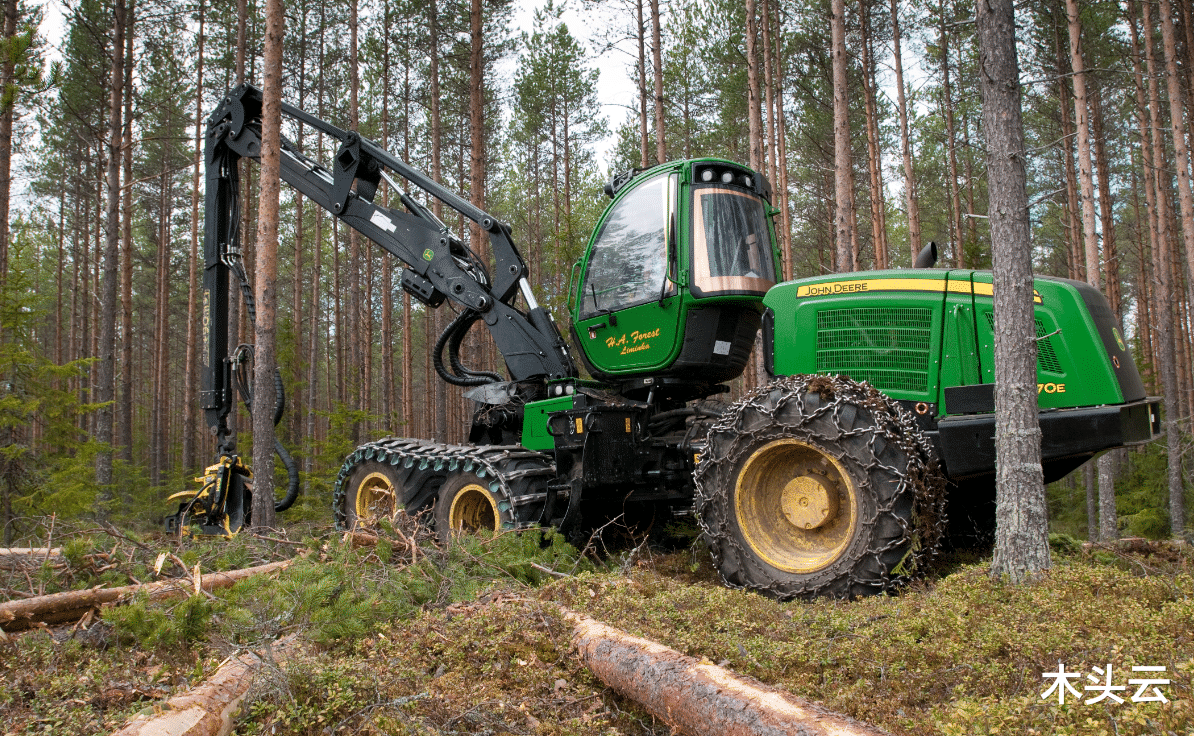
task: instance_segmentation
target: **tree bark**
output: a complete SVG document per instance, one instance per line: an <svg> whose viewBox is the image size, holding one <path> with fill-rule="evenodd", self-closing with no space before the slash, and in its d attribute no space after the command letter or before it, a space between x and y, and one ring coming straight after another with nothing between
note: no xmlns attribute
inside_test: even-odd
<svg viewBox="0 0 1194 736"><path fill-rule="evenodd" d="M763 172L763 137L760 102L760 88L757 45L757 17L756 0L745 0L746 21L745 40L746 61L748 82L748 96L747 100L749 135L748 147L749 153L749 166L756 171Z"/></svg>
<svg viewBox="0 0 1194 736"><path fill-rule="evenodd" d="M1097 289L1102 289L1094 194L1091 145L1092 131L1086 83L1085 66L1080 44L1081 32L1080 15L1076 0L1066 0L1068 37L1073 89L1078 158L1078 171L1086 276L1088 282ZM1115 538L1116 519L1114 489L1109 456L1104 455L1097 462L1099 541L1109 541Z"/></svg>
<svg viewBox="0 0 1194 736"><path fill-rule="evenodd" d="M137 593L145 593L150 600L162 600L187 596L195 592L196 578L186 578L159 581L138 585L70 591L0 603L0 628L6 631L17 631L32 627L38 622L49 624L75 620L94 608L127 600ZM243 569L198 575L198 588L208 591L228 587L241 580L257 575L279 571L294 563L292 559Z"/></svg>
<svg viewBox="0 0 1194 736"><path fill-rule="evenodd" d="M1092 116L1091 121L1095 163L1098 173L1099 211L1103 244L1104 292L1111 306L1117 325L1122 329L1123 316L1121 308L1119 262L1116 245L1116 232L1110 181L1112 174L1104 138L1103 111L1101 99L1103 90L1096 88L1090 98ZM1118 538L1117 505L1114 486L1118 468L1124 455L1124 450L1115 450L1101 456L1098 460L1099 478L1099 516L1101 541L1110 541Z"/></svg>
<svg viewBox="0 0 1194 736"><path fill-rule="evenodd" d="M115 419L118 434L117 441L122 459L129 463L133 461L132 442L133 406L134 402L132 298L133 268L132 208L133 156L132 148L133 106L134 3L130 0L126 14L127 27L124 66L124 86L123 179L123 202L121 264L121 358L119 363L121 371L118 413ZM196 397L197 393L187 392L187 397Z"/></svg>
<svg viewBox="0 0 1194 736"><path fill-rule="evenodd" d="M775 101L779 160L777 165L778 173L778 204L782 210L782 232L780 239L783 258L782 271L784 281L794 278L792 247L792 227L789 197L788 163L786 129L784 106L784 69L781 36L782 23L778 20L778 7L776 13L776 31L772 34L775 60L776 97ZM770 15L766 20L770 25Z"/></svg>
<svg viewBox="0 0 1194 736"><path fill-rule="evenodd" d="M242 654L220 666L214 675L195 688L167 699L161 711L153 714L139 713L112 736L226 736L234 729L236 716L252 685L258 672L266 666L274 666L290 657L299 647L297 634L292 634L265 647L261 652Z"/></svg>
<svg viewBox="0 0 1194 736"><path fill-rule="evenodd" d="M647 106L645 46L645 27L643 15L643 0L635 0L636 22L636 35L638 46L638 57L637 62L640 114L640 168L648 168L648 151L649 145L647 115Z"/></svg>
<svg viewBox="0 0 1194 736"><path fill-rule="evenodd" d="M112 478L115 383L116 308L117 294L119 229L121 125L124 60L125 5L123 0L115 0L113 8L113 30L108 123L107 130L107 193L102 285L100 289L100 305L97 378L94 400L105 405L96 412L95 440L102 445L95 458L96 483L101 487L101 500L110 499Z"/></svg>
<svg viewBox="0 0 1194 736"><path fill-rule="evenodd" d="M700 661L652 641L633 636L583 616L568 613L574 627L573 644L585 666L609 687L636 701L678 733L699 736L718 734L725 736L778 736L792 734L811 736L883 736L887 733L782 691L736 675L723 668Z"/></svg>
<svg viewBox="0 0 1194 736"><path fill-rule="evenodd" d="M255 469L252 507L252 523L255 528L273 528L276 524L274 505L274 422L276 355L276 335L278 231L280 184L280 153L282 58L284 23L282 0L266 0L266 25L263 76L262 142L257 243L257 261L255 292L256 312L254 363L253 463Z"/></svg>
<svg viewBox="0 0 1194 736"><path fill-rule="evenodd" d="M659 4L659 0L650 0L650 10L652 21L654 87L655 105L656 151L657 163L661 164L667 161L664 99L663 94L663 71L661 58L662 54L661 28Z"/></svg>
<svg viewBox="0 0 1194 736"><path fill-rule="evenodd" d="M775 87L773 75L774 49L771 36L770 9L768 0L762 0L760 26L762 43L763 91L763 102L765 106L766 114L763 121L766 132L765 153L766 175L774 187L777 183L777 165L778 147L776 135L777 123L776 101L774 91Z"/></svg>
<svg viewBox="0 0 1194 736"><path fill-rule="evenodd" d="M945 15L942 13L939 31L939 49L941 56L942 84L942 110L945 121L945 139L949 169L949 177L950 229L954 240L955 262L958 268L966 268L966 256L962 232L960 195L958 181L958 173L954 114L950 76L950 65L949 38Z"/></svg>
<svg viewBox="0 0 1194 736"><path fill-rule="evenodd" d="M909 132L906 97L903 78L901 44L901 35L899 23L898 0L891 0L891 11L893 42L893 55L897 93L897 102L899 114L902 158L905 180L905 190L911 258L913 263L922 248L919 218L918 199Z"/></svg>
<svg viewBox="0 0 1194 736"><path fill-rule="evenodd" d="M1175 259L1170 244L1172 215L1169 203L1168 174L1165 170L1164 144L1161 135L1162 129L1158 76L1160 71L1155 60L1152 42L1153 28L1150 2L1143 2L1142 9L1147 71L1149 79L1149 105L1152 136L1154 170L1154 185L1158 207L1157 217L1160 251L1154 250L1154 260L1157 284L1158 307L1163 311L1157 318L1161 348L1161 373L1165 404L1168 466L1168 481L1171 533L1174 538L1180 538L1184 533L1184 492L1182 474L1182 450L1179 430L1180 396L1176 362L1176 339L1173 317L1173 302L1175 290L1173 285L1171 263Z"/></svg>
<svg viewBox="0 0 1194 736"><path fill-rule="evenodd" d="M382 332L381 337L382 359L382 408L384 433L388 435L396 432L396 417L393 349L392 298L393 286L392 259L389 254L382 252ZM389 111L391 62L388 38L391 21L389 0L383 0L383 13L382 70L381 108L382 146L388 150L390 142L390 115ZM388 208L391 193L388 184L383 193L382 204Z"/></svg>
<svg viewBox="0 0 1194 736"><path fill-rule="evenodd" d="M831 47L832 59L835 203L834 226L836 241L835 272L851 272L857 270L857 258L856 229L853 225L854 219L853 175L852 169L847 78L847 54L845 46L845 0L831 0ZM748 8L753 0L748 0Z"/></svg>
<svg viewBox="0 0 1194 736"><path fill-rule="evenodd" d="M992 575L1009 577L1015 585L1029 580L1051 565L1047 537L1047 512L1040 452L1041 435L1037 415L1036 368L1037 355L1033 309L1033 284L1031 268L1031 236L1026 188L1025 151L1013 5L1011 0L990 0L976 4L980 49L980 82L988 150L989 210L994 270L997 493L997 523Z"/></svg>
<svg viewBox="0 0 1194 736"><path fill-rule="evenodd" d="M1071 62L1078 158L1078 167L1086 276L1086 280L1097 289L1101 289L1101 270L1099 262L1090 144L1089 108L1087 102L1084 62L1080 48L1080 19L1076 0L1066 0L1068 23L1070 62Z"/></svg>
<svg viewBox="0 0 1194 736"><path fill-rule="evenodd" d="M877 83L871 49L870 16L870 0L860 0L861 15L864 104L866 120L868 155L868 170L870 186L870 204L872 224L872 240L875 268L885 270L888 266L888 250L886 240L884 202L879 133L875 87Z"/></svg>
<svg viewBox="0 0 1194 736"><path fill-rule="evenodd" d="M16 94L9 94L13 86L15 74L15 60L9 52L0 64L0 285L7 281L9 254L8 246L10 235L9 215L10 209L12 145L13 129L15 117ZM11 48L15 39L18 17L18 0L3 0L3 38L6 48Z"/></svg>
<svg viewBox="0 0 1194 736"><path fill-rule="evenodd" d="M347 326L349 362L342 380L348 381L347 400L353 410L364 409L364 352L367 348L363 323L363 296L361 284L362 255L359 236L355 228L348 227L349 261L348 265L349 301L347 308ZM358 50L358 0L349 0L349 126L352 131L359 132L359 94L360 80ZM360 421L353 419L351 429L351 438L354 445L362 443Z"/></svg>
<svg viewBox="0 0 1194 736"><path fill-rule="evenodd" d="M195 138L193 158L191 209L191 239L188 266L188 282L186 344L184 375L182 449L182 467L184 473L190 473L197 467L196 426L197 369L198 329L200 322L198 315L198 276L200 209L199 204L202 179L202 155L204 134L203 115L203 86L206 0L199 0L198 7L197 56L195 103Z"/></svg>

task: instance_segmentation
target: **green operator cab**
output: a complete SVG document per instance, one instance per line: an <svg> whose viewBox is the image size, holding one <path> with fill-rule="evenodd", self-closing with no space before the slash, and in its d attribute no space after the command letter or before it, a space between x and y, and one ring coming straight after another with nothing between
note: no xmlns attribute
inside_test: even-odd
<svg viewBox="0 0 1194 736"><path fill-rule="evenodd" d="M765 177L725 160L700 159L668 164L612 181L605 191L614 199L598 225L584 257L574 265L569 294L575 339L590 374L602 382L619 383L649 374L657 382L711 385L737 377L746 365L761 321L763 297L776 282L778 260L772 228L771 187Z"/></svg>

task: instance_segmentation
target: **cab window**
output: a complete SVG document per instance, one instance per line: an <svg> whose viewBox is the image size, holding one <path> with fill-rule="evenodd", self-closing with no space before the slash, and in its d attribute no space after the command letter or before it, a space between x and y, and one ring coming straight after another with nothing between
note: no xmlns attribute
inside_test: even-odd
<svg viewBox="0 0 1194 736"><path fill-rule="evenodd" d="M594 240L582 288L581 319L600 312L613 311L659 298L665 283L667 267L667 228L674 188L671 175L663 174L641 184L622 198L610 211Z"/></svg>
<svg viewBox="0 0 1194 736"><path fill-rule="evenodd" d="M753 194L733 188L713 186L695 188L693 194L693 233L694 290L701 295L716 293L764 293L775 284L775 270L768 223L763 201Z"/></svg>

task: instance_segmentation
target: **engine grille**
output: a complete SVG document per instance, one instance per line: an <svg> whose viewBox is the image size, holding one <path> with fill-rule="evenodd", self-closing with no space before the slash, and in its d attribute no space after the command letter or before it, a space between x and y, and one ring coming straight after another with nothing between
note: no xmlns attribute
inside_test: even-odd
<svg viewBox="0 0 1194 736"><path fill-rule="evenodd" d="M931 310L926 308L852 308L820 311L817 317L817 341L816 370L820 373L841 373L859 381L864 380L881 390L924 392L928 391L932 318Z"/></svg>
<svg viewBox="0 0 1194 736"><path fill-rule="evenodd" d="M1052 338L1043 338L1047 334L1043 321L1039 318L1034 318L1038 352L1038 367L1042 371L1060 375L1065 375L1052 342ZM994 333L994 317L992 311L983 312L989 325Z"/></svg>

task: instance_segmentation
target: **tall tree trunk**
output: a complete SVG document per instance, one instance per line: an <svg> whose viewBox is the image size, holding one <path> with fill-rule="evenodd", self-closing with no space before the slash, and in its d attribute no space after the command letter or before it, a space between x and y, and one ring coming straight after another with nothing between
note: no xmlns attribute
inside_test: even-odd
<svg viewBox="0 0 1194 736"><path fill-rule="evenodd" d="M243 333L241 329L242 316L241 311L241 285L235 275L228 273L228 291L229 349L234 351L240 343ZM238 82L247 81L246 70L247 36L247 0L237 0L237 26L235 64L235 75ZM238 226L238 235L241 242L248 240L248 233L251 205L251 170L246 160L242 159L238 163L240 177L241 217ZM230 441L234 447L238 436L239 420L239 401L233 400L227 419Z"/></svg>
<svg viewBox="0 0 1194 736"><path fill-rule="evenodd" d="M303 349L304 321L303 271L305 250L308 246L305 239L305 199L300 192L294 191L295 227L292 252L291 295L292 322L294 339L293 350L294 355L290 363L290 376L293 387L288 403L291 408L287 425L288 441L297 446L301 441L304 415L311 410L309 385L305 385L306 363L310 358ZM306 110L306 96L309 89L306 64L308 51L308 3L302 3L299 10L298 49L298 107ZM297 126L296 145L300 151L305 151L305 125L300 121Z"/></svg>
<svg viewBox="0 0 1194 736"><path fill-rule="evenodd" d="M342 379L348 382L348 402L354 410L364 409L364 353L366 346L363 321L363 296L361 284L362 255L359 237L355 228L348 227L350 256L348 265L349 292L350 300L347 310L350 366ZM358 0L349 0L349 124L352 131L359 131L359 93L360 81L358 51ZM354 419L352 423L351 436L354 446L362 442L360 420Z"/></svg>
<svg viewBox="0 0 1194 736"><path fill-rule="evenodd" d="M10 50L0 63L0 286L6 282L8 272L10 228L9 223L9 212L11 185L12 142L16 100L16 95L9 92L13 88L15 72L15 60L11 52L16 34L18 15L18 0L3 0L3 39L5 47Z"/></svg>
<svg viewBox="0 0 1194 736"><path fill-rule="evenodd" d="M1025 153L1013 5L1012 0L990 0L976 4L980 51L980 82L988 150L989 210L993 257L996 325L995 341L996 399L997 507L996 542L991 574L1007 577L1016 585L1031 579L1051 565L1047 534L1047 511L1040 452L1041 435L1037 418L1036 363L1030 223L1026 188Z"/></svg>
<svg viewBox="0 0 1194 736"><path fill-rule="evenodd" d="M891 13L893 40L893 54L897 91L897 102L899 114L902 156L911 258L913 262L921 249L921 234L919 218L918 198L909 131L906 98L903 78L901 44L901 34L899 24L898 0L891 0Z"/></svg>
<svg viewBox="0 0 1194 736"><path fill-rule="evenodd" d="M745 47L747 59L748 93L749 157L749 166L756 171L764 171L763 154L763 135L761 115L759 68L758 67L758 52L756 48L757 32L757 21L756 0L746 0L745 4L746 18Z"/></svg>
<svg viewBox="0 0 1194 736"><path fill-rule="evenodd" d="M766 114L764 120L766 135L765 149L766 175L774 186L777 182L777 155L778 151L776 138L777 118L775 103L773 71L774 55L771 34L769 0L762 0L761 13L761 25L763 72L763 98Z"/></svg>
<svg viewBox="0 0 1194 736"><path fill-rule="evenodd" d="M1086 275L1088 282L1097 289L1101 289L1101 270L1096 225L1092 163L1090 144L1092 133L1090 122L1085 67L1080 43L1081 33L1080 15L1076 0L1066 0L1067 23L1074 95L1074 102L1078 157L1078 169L1081 201ZM1109 541L1117 537L1114 486L1109 454L1098 459L1099 541Z"/></svg>
<svg viewBox="0 0 1194 736"><path fill-rule="evenodd" d="M183 403L182 468L184 473L189 473L196 469L197 457L195 442L197 366L198 290L198 277L200 198L203 141L204 137L203 112L203 88L206 0L199 0L198 7L197 58L195 104L195 138L193 160L191 210L191 239L188 266L188 285Z"/></svg>
<svg viewBox="0 0 1194 736"><path fill-rule="evenodd" d="M280 153L282 58L284 23L282 0L266 0L266 25L263 66L263 86L262 139L256 280L255 289L256 313L254 366L253 465L255 469L252 520L255 528L270 528L276 525L274 505L274 410L276 359L276 336L278 229L280 186Z"/></svg>
<svg viewBox="0 0 1194 736"><path fill-rule="evenodd" d="M154 337L152 355L153 362L151 435L150 440L150 482L153 487L161 484L165 465L165 425L168 414L166 364L169 331L168 294L171 207L172 201L170 162L168 156L162 156L159 178L159 202L155 283ZM169 124L169 114L165 119Z"/></svg>
<svg viewBox="0 0 1194 736"><path fill-rule="evenodd" d="M1189 171L1190 166L1184 119L1182 93L1176 60L1176 41L1170 0L1160 0L1160 17L1166 62L1170 118L1177 173L1182 236L1186 255L1187 277L1194 282L1194 194L1192 190ZM1175 538L1180 538L1185 532L1185 510L1184 497L1180 488L1175 489L1171 481L1170 492L1170 510L1172 533Z"/></svg>
<svg viewBox="0 0 1194 736"><path fill-rule="evenodd" d="M1090 98L1095 162L1098 172L1099 210L1103 244L1104 290L1121 331L1123 320L1119 266L1116 243L1116 231L1112 197L1110 185L1111 171L1104 135L1103 114L1101 98L1102 90L1096 88ZM1118 470L1126 456L1125 450L1116 450L1099 457L1100 537L1105 540L1118 538L1117 510L1114 486Z"/></svg>
<svg viewBox="0 0 1194 736"><path fill-rule="evenodd" d="M648 167L648 151L649 145L647 115L646 67L645 36L645 27L643 15L643 0L636 0L636 30L638 46L638 77L640 112L640 166L644 169Z"/></svg>
<svg viewBox="0 0 1194 736"><path fill-rule="evenodd" d="M1182 466L1182 450L1178 423L1180 414L1173 314L1174 290L1171 265L1173 259L1170 225L1172 218L1170 207L1160 109L1159 74L1152 44L1153 28L1151 2L1142 2L1141 6L1143 19L1143 35L1148 83L1149 109L1153 166L1151 174L1157 209L1152 223L1156 228L1156 239L1153 245L1153 258L1157 296L1155 321L1158 328L1159 360L1165 411L1165 428L1167 443L1167 480L1170 504L1172 537L1179 538L1184 530L1172 521L1184 518ZM1182 514L1174 515L1175 499Z"/></svg>
<svg viewBox="0 0 1194 736"><path fill-rule="evenodd" d="M831 0L831 47L832 59L835 203L834 226L836 240L835 271L840 273L856 271L857 265L856 229L853 225L854 219L853 179L849 119L849 105L847 79L847 51L845 45L845 0ZM748 11L752 1L748 0Z"/></svg>
<svg viewBox="0 0 1194 736"><path fill-rule="evenodd" d="M60 180L59 187L57 242L57 257L55 267L56 300L55 307L55 332L54 361L56 365L61 365L64 361L65 350L63 314L64 265L66 260L65 245L65 203L66 199L65 182Z"/></svg>
<svg viewBox="0 0 1194 736"><path fill-rule="evenodd" d="M1122 301L1116 238L1116 227L1110 181L1112 173L1106 146L1102 99L1105 90L1095 89L1090 98L1091 108L1092 135L1094 147L1094 160L1098 173L1098 181L1099 215L1102 238L1105 294L1118 320L1122 323Z"/></svg>
<svg viewBox="0 0 1194 736"><path fill-rule="evenodd" d="M945 137L949 167L950 223L955 249L955 262L958 268L966 268L967 264L963 234L956 147L955 123L950 68L949 36L944 11L941 17L941 25L939 29L939 46L943 79L942 94L942 110L945 121Z"/></svg>
<svg viewBox="0 0 1194 736"><path fill-rule="evenodd" d="M657 163L663 164L667 161L664 99L663 94L663 82L661 27L659 4L659 0L650 0L650 10L652 22L654 86L655 105L656 151Z"/></svg>
<svg viewBox="0 0 1194 736"><path fill-rule="evenodd" d="M772 35L775 49L776 108L777 134L779 145L778 180L779 205L782 210L782 224L781 247L783 258L783 280L790 280L794 277L792 258L792 225L789 198L788 159L786 143L786 118L783 101L784 75L782 35L782 25L779 21L777 8L775 31ZM770 15L766 20L770 25Z"/></svg>
<svg viewBox="0 0 1194 736"><path fill-rule="evenodd" d="M132 446L133 440L132 431L134 402L132 296L132 269L134 245L132 235L132 211L133 154L132 150L134 19L134 3L130 0L126 13L127 26L124 65L124 76L123 175L122 196L123 200L121 264L121 334L120 385L118 411L116 422L121 459L129 463L133 461ZM188 397L198 396L193 392L187 392Z"/></svg>
<svg viewBox="0 0 1194 736"><path fill-rule="evenodd" d="M102 446L95 458L96 483L101 487L101 502L111 499L112 467L113 457L112 450L114 418L116 315L119 229L121 124L124 60L125 5L123 0L115 0L113 8L113 32L110 79L109 115L107 130L107 194L102 286L100 290L100 304L97 383L94 400L104 406L96 412L95 440Z"/></svg>
<svg viewBox="0 0 1194 736"><path fill-rule="evenodd" d="M470 15L471 32L470 93L470 121L469 170L470 202L479 209L485 210L485 160L486 156L484 123L486 79L485 73L483 22L483 0L472 0ZM436 404L439 415L439 432L436 438L445 442L453 430L446 426L450 414L454 419L457 415L456 409L448 410L449 402L454 402L458 391L439 380L437 388L437 398L442 396L442 401ZM471 224L473 248L483 263L489 263L489 235L476 223ZM482 369L482 348L476 337L476 331L472 331L467 340L468 353L477 367ZM447 328L447 314L438 314L439 329Z"/></svg>
<svg viewBox="0 0 1194 736"><path fill-rule="evenodd" d="M308 403L306 415L304 473L305 482L304 491L309 488L309 479L313 473L317 428L318 387L319 371L319 348L322 341L320 329L321 304L319 297L322 274L323 234L323 221L321 209L317 207L314 211L314 261L311 283L309 312L311 316L307 382ZM326 14L326 6L321 4L318 39L316 92L318 117L324 118L324 78ZM323 159L323 133L319 132L316 137L316 159ZM330 403L330 393L325 395Z"/></svg>
<svg viewBox="0 0 1194 736"><path fill-rule="evenodd" d="M886 240L882 170L876 97L875 93L876 79L871 45L870 22L870 0L860 0L861 17L864 100L867 134L871 218L875 268L882 269L888 268L888 250Z"/></svg>
<svg viewBox="0 0 1194 736"><path fill-rule="evenodd" d="M1068 23L1070 60L1071 64L1078 157L1078 167L1086 274L1087 282L1101 290L1101 271L1099 259L1090 144L1089 110L1086 91L1084 62L1080 48L1080 38L1081 28L1078 8L1075 0L1066 0Z"/></svg>
<svg viewBox="0 0 1194 736"><path fill-rule="evenodd" d="M381 337L382 357L382 406L384 433L388 435L396 432L397 421L396 417L393 350L392 299L393 286L392 259L388 254L382 252L382 333ZM388 150L390 142L389 90L390 86L390 46L388 37L391 21L389 0L383 0L383 13L382 70L381 110L382 146ZM388 184L383 194L383 205L388 207L391 193Z"/></svg>

